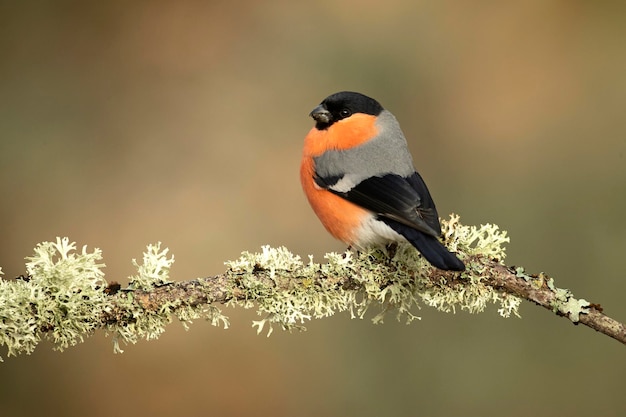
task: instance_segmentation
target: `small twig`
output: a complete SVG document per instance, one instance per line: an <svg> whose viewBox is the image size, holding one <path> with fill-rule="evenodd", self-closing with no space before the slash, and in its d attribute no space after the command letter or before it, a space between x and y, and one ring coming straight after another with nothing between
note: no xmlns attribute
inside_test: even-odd
<svg viewBox="0 0 626 417"><path fill-rule="evenodd" d="M494 288L512 294L541 306L556 313L559 316L567 317L567 315L557 309L555 312L556 295L555 291L548 286L549 278L542 274L536 275L532 275L531 279L527 279L518 277L514 269L496 263L492 268L492 273L487 277L489 284ZM626 325L604 314L602 307L598 304L594 304L590 303L578 317L579 321L574 321L574 325L580 323L608 336L626 345Z"/></svg>

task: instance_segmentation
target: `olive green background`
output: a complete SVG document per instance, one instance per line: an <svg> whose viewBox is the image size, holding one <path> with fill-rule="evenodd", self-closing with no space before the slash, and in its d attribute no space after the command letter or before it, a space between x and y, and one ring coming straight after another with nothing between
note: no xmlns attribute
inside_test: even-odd
<svg viewBox="0 0 626 417"><path fill-rule="evenodd" d="M306 114L328 94L349 88L375 97L399 118L418 168L431 189L442 217L457 212L465 224L496 223L511 234L507 263L549 273L578 296L603 305L607 314L626 321L626 220L626 44L625 7L616 2L534 0L513 2L276 0L260 2L2 2L0 13L0 263L8 279L24 272L23 260L37 243L61 236L104 251L107 279L125 283L146 244L161 241L175 254L174 279L183 280L220 273L224 261L264 245L284 245L304 257L345 249L325 232L304 200L298 181L300 147L312 123ZM186 332L175 322L159 340L126 347L124 354L114 356L111 341L101 333L60 354L43 342L32 355L9 358L0 366L0 415L5 416L264 416L623 416L626 412L626 346L525 302L521 318L501 319L493 307L481 315L446 315L424 307L421 321L407 326L390 318L382 326L344 314L307 324L308 332L257 337L250 323L257 317L250 311L226 309L232 327L225 331L199 321Z"/></svg>

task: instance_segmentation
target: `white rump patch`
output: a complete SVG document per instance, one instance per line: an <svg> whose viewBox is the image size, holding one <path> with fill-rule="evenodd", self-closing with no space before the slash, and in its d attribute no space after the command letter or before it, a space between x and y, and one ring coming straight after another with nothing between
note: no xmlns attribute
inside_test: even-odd
<svg viewBox="0 0 626 417"><path fill-rule="evenodd" d="M377 246L383 246L392 242L406 242L406 239L388 226L388 225L381 221L376 219L375 215L371 214L362 222L361 226L356 233L356 240L352 245L360 249Z"/></svg>

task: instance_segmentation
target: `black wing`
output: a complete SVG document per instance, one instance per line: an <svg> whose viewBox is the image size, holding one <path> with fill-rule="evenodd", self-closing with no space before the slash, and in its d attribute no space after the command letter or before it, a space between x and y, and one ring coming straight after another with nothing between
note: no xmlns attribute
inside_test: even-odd
<svg viewBox="0 0 626 417"><path fill-rule="evenodd" d="M409 177L405 178L395 174L386 174L382 176L371 177L362 181L347 192L336 191L332 188L342 177L336 176L323 178L316 175L315 180L317 185L330 191L353 203L369 210L384 218L390 219L432 236L439 237L441 233L437 212L431 196L424 182L417 172Z"/></svg>

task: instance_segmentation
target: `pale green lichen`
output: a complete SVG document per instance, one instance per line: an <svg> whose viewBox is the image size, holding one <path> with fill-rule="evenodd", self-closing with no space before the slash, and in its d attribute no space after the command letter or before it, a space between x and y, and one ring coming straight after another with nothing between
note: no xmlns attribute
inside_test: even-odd
<svg viewBox="0 0 626 417"><path fill-rule="evenodd" d="M106 304L106 296L102 289L106 284L102 270L101 252L98 248L89 253L84 246L81 252L77 252L75 243L70 243L67 238L57 238L56 242L45 242L36 246L34 255L28 258L26 264L27 278L13 281L0 280L0 344L8 347L8 355L32 352L43 336L49 338L54 344L55 349L62 350L81 342L100 325L93 318L99 315Z"/></svg>
<svg viewBox="0 0 626 417"><path fill-rule="evenodd" d="M141 339L150 340L156 339L163 333L174 315L188 330L188 324L197 319L204 318L213 325L228 328L229 324L227 317L222 314L219 308L209 305L204 305L193 307L180 300L164 303L156 310L144 308L133 300L133 289L148 291L153 288L171 283L170 276L170 269L174 261L174 256L168 257L168 248L162 249L160 242L155 245L149 245L143 255L142 264L133 259L133 263L139 273L130 277L129 288L124 291L124 296L118 299L117 306L124 308L129 319L111 324L106 325L107 334L113 334L114 352L122 353L121 344L134 344Z"/></svg>
<svg viewBox="0 0 626 417"><path fill-rule="evenodd" d="M8 356L24 353L31 354L42 339L50 339L55 350L62 350L83 341L97 329L103 327L102 315L116 309L124 312L124 320L104 325L106 332L113 335L115 352L121 351L119 342L134 343L141 339L151 340L157 338L175 315L184 325L198 318L205 318L215 325L228 326L227 318L221 314L219 309L213 306L189 307L178 302L164 305L156 311L147 310L134 302L132 289L141 289L147 291L156 286L165 285L170 282L169 273L174 257L167 257L168 249L161 250L161 243L148 246L141 264L133 260L138 273L130 278L129 288L121 291L115 299L115 306L105 291L107 284L104 278L101 250L88 251L85 246L78 252L76 244L65 238L57 238L56 242L45 242L36 246L34 255L27 259L26 268L27 276L14 280L0 279L0 346L6 346Z"/></svg>
<svg viewBox="0 0 626 417"><path fill-rule="evenodd" d="M253 327L257 328L259 334L267 324L269 336L273 330L273 323L279 323L283 329L303 329L302 324L313 318L322 318L346 309L351 302L345 298L353 295L336 288L330 281L317 281L310 279L319 266L311 261L306 266L299 256L292 254L285 247L275 248L264 246L261 253L243 252L238 260L225 262L229 269L227 273L232 275L238 283L238 288L245 291L245 295L237 299L232 299L227 305L239 305L245 308L251 308L256 304L258 314L264 316L261 320L253 321ZM287 289L278 288L258 279L255 275L260 271L264 271L270 280L296 278L300 278L300 283Z"/></svg>
<svg viewBox="0 0 626 417"><path fill-rule="evenodd" d="M507 232L500 230L498 226L493 224L487 224L478 226L468 226L460 224L460 216L452 214L449 221L444 219L441 221L442 231L446 244L451 251L464 253L468 255L480 254L486 257L497 259L501 261L506 257L504 244L510 242Z"/></svg>
<svg viewBox="0 0 626 417"><path fill-rule="evenodd" d="M387 314L394 313L395 317L408 323L419 318L416 314L422 304L447 312L462 310L474 313L482 311L490 304L496 304L501 316L517 315L520 299L494 290L482 282L483 264L471 262L469 256L477 254L502 260L505 256L506 233L494 225L466 226L460 224L458 215L442 221L445 244L467 262L467 268L452 284L432 279L433 268L409 244L399 245L392 260L384 250L374 249L360 252L328 253L323 264L315 263L310 256L306 262L283 247L277 248L263 247L260 253L243 252L240 258L226 263L228 269L225 274L227 305L256 309L261 318L252 323L258 332L271 333L276 324L284 329L301 329L308 320L330 316L338 312L349 311L352 318L364 318L372 309L374 323L382 323ZM171 283L170 270L174 260L160 244L148 246L141 263L132 260L138 272L130 277L128 286L113 297L107 295L100 250L87 251L84 246L80 252L65 238L53 242L39 244L26 266L30 279L8 281L0 278L0 345L7 346L9 355L31 352L42 338L50 338L57 349L63 349L82 340L96 329L104 327L107 333L113 336L115 352L121 351L120 345L158 338L175 316L184 326L196 319L205 318L214 325L229 327L228 319L216 305L189 306L183 299L153 306L145 306L135 300L135 291L146 291ZM574 305L571 296L564 311L575 316L583 304ZM116 313L116 319L103 324L102 316Z"/></svg>
<svg viewBox="0 0 626 417"><path fill-rule="evenodd" d="M536 275L527 275L523 267L516 267L516 276L523 279L531 284L536 289L541 289L544 285L554 294L554 298L551 303L552 311L560 314L568 318L574 323L580 322L580 314L587 314L589 308L591 304L585 299L577 299L570 290L566 289L558 288L555 283L553 278L546 276L543 272Z"/></svg>
<svg viewBox="0 0 626 417"><path fill-rule="evenodd" d="M497 291L483 283L482 273L484 272L480 264L468 263L466 271L461 274L461 278L468 281L468 285L446 286L444 281L441 286L432 286L420 294L421 299L428 305L445 312L455 312L459 309L474 313L482 312L489 303L499 305L498 312L502 317L508 317L513 314L519 317L518 310L521 301L518 297ZM503 261L506 255L504 244L510 241L506 231L501 231L497 225L489 224L478 226L467 226L460 224L458 215L451 215L450 220L442 220L442 229L445 242L451 250L468 255L481 255L486 257Z"/></svg>
<svg viewBox="0 0 626 417"><path fill-rule="evenodd" d="M123 352L119 342L135 344L140 339L151 340L157 339L165 330L166 325L170 323L172 319L170 312L174 309L173 305L164 305L156 311L146 309L134 302L132 291L124 291L124 296L120 297L117 304L125 310L128 317L125 321L107 325L106 332L113 335L114 352L119 353ZM136 268L138 273L129 278L129 290L139 289L147 291L156 286L164 285L170 282L169 273L174 260L173 256L167 258L168 248L161 250L161 241L155 245L149 244L143 255L142 263L132 260L133 264ZM190 316L190 312L185 312Z"/></svg>
<svg viewBox="0 0 626 417"><path fill-rule="evenodd" d="M557 288L555 292L555 299L552 305L554 312L558 312L566 316L574 323L580 322L580 315L587 313L590 303L583 299L578 299L574 297L570 290Z"/></svg>
<svg viewBox="0 0 626 417"><path fill-rule="evenodd" d="M38 330L38 323L32 312L30 299L33 292L32 285L25 281L20 280L16 281L8 281L0 278L0 326L2 330L0 333L0 345L7 346L9 356L16 355L20 353L31 353L39 342L40 338Z"/></svg>
<svg viewBox="0 0 626 417"><path fill-rule="evenodd" d="M468 263L466 271L461 274L461 278L467 281L467 285L456 285L450 286L443 282L439 286L426 282L426 288L418 295L428 305L444 312L454 312L458 309L474 313L482 312L489 303L499 305L498 312L502 317L508 317L513 314L519 317L518 310L521 303L521 299L512 295L497 291L483 283L481 264ZM502 261L506 256L504 244L510 241L506 231L501 231L497 225L490 224L482 225L478 227L461 225L457 215L451 215L450 220L442 220L442 229L445 241L450 249L468 255L477 255L477 254Z"/></svg>
<svg viewBox="0 0 626 417"><path fill-rule="evenodd" d="M462 283L451 285L433 283L427 274L432 268L411 245L405 244L397 248L394 258L390 259L384 250L372 249L356 253L349 250L342 254L332 253L326 255L326 264L316 264L309 256L309 262L305 265L300 258L283 248L276 249L265 246L260 253L244 252L240 258L226 263L231 273L237 276L238 289L246 294L239 300L232 299L229 304L250 308L256 305L258 314L264 317L252 323L259 333L267 328L267 335L272 334L274 323L285 329L303 329L303 324L310 319L325 317L341 311L350 311L352 317L363 318L370 307L377 306L381 309L371 319L376 323L382 323L387 313L394 311L397 319L408 323L419 318L415 313L420 307L420 301L443 312L454 312L458 309L474 313L482 312L489 303L499 305L498 313L504 317L517 314L521 299L495 290L482 282L480 266L468 264L468 270L461 275L466 284ZM481 253L491 258L504 259L505 253L504 243L510 240L496 225L485 225L478 227L460 225L458 216L452 216L449 221L441 221L447 246L464 256ZM271 279L290 279L291 287L285 288L277 281L273 286L257 278L259 271L265 271ZM356 284L356 288L345 288L335 285L332 278L348 278ZM310 280L317 274L327 276L328 280ZM300 284L293 284L293 278L302 277Z"/></svg>
<svg viewBox="0 0 626 417"><path fill-rule="evenodd" d="M168 248L161 250L161 241L155 245L149 244L146 251L143 255L143 261L140 265L135 258L131 261L139 273L130 277L129 288L136 289L148 289L153 287L171 282L169 278L170 269L174 261L174 256L167 257L169 250Z"/></svg>

